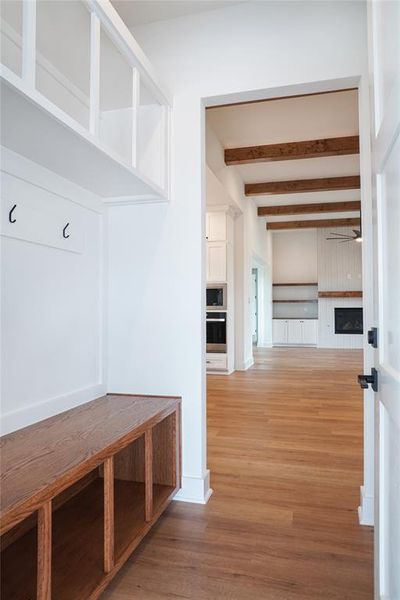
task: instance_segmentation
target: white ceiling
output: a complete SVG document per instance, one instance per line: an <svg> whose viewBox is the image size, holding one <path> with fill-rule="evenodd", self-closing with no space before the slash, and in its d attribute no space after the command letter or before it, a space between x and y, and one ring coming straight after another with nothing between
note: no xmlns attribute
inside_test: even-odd
<svg viewBox="0 0 400 600"><path fill-rule="evenodd" d="M225 148L266 144L351 135L358 135L358 121L357 90L267 101L263 102L224 107L211 108L207 110L207 119Z"/></svg>
<svg viewBox="0 0 400 600"><path fill-rule="evenodd" d="M171 19L197 13L223 8L230 5L235 4L244 0L138 0L112 0L112 3L128 27L133 27L159 21Z"/></svg>
<svg viewBox="0 0 400 600"><path fill-rule="evenodd" d="M358 99L356 90L269 101L250 104L212 108L207 110L207 119L224 148L249 146L354 135L358 135ZM350 155L319 158L258 163L230 166L229 169L236 169L244 183L250 183L358 175L359 171L359 156ZM265 206L343 201L360 199L360 190L344 190L344 191L258 196L253 197L258 206ZM357 217L358 213L331 213L299 216L269 217L268 220L295 220L325 218Z"/></svg>

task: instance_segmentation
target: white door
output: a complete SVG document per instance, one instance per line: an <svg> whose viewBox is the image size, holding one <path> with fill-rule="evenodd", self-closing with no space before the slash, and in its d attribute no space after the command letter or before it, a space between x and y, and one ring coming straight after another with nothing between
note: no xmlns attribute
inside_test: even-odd
<svg viewBox="0 0 400 600"><path fill-rule="evenodd" d="M375 594L378 599L400 600L400 2L390 0L371 3L370 10L371 35L369 40L372 60L371 69L373 73L373 134L372 138L374 207L376 211L375 234L378 257L374 283L378 286L378 347L375 353L375 363L379 379L377 399L375 442L378 454L376 485L376 512L375 519L376 541L376 569Z"/></svg>

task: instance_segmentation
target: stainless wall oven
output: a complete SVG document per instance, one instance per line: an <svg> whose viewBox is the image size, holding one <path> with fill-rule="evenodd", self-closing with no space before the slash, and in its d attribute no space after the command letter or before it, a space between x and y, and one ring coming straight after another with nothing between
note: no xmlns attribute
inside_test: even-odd
<svg viewBox="0 0 400 600"><path fill-rule="evenodd" d="M207 312L206 323L206 328L207 332L206 337L206 349L207 353L226 353L227 347L226 341L227 329L227 312L218 312L214 311L212 312Z"/></svg>
<svg viewBox="0 0 400 600"><path fill-rule="evenodd" d="M206 291L206 302L207 310L227 310L227 303L226 292L227 288L226 284L208 284Z"/></svg>

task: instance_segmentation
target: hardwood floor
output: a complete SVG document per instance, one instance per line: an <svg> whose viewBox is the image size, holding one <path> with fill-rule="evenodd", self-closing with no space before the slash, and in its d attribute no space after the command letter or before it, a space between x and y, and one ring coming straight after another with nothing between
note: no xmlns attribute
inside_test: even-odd
<svg viewBox="0 0 400 600"><path fill-rule="evenodd" d="M208 452L214 493L206 507L174 502L104 594L104 599L123 600L158 600L170 598L207 600L373 600L372 568L373 530L358 525L359 486L362 482L362 396L355 377L361 370L361 351L287 348L257 350L255 367L245 372L237 372L230 376L208 376Z"/></svg>

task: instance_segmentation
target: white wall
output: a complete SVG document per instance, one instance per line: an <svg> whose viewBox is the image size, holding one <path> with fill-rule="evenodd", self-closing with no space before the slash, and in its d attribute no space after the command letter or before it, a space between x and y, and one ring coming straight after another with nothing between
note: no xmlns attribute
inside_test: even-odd
<svg viewBox="0 0 400 600"><path fill-rule="evenodd" d="M318 230L318 282L320 291L362 291L362 243L352 242L342 243L327 239L332 231L347 235L354 235L352 228L322 228Z"/></svg>
<svg viewBox="0 0 400 600"><path fill-rule="evenodd" d="M244 192L244 183L237 169L226 166L224 159L224 148L206 118L206 143L207 205L211 204L228 203L236 213L234 262L235 266L235 369L241 370L246 369L253 363L253 357L251 303L252 288L251 277L251 268L256 265L259 270L259 281L260 291L259 298L263 302L259 309L259 346L271 345L272 339L271 312L271 233L266 231L264 219L260 219L257 214L257 207L254 199L245 197ZM211 185L214 177L219 185Z"/></svg>
<svg viewBox="0 0 400 600"><path fill-rule="evenodd" d="M116 304L115 311L124 310L120 315L111 316L110 381L141 389L160 388L165 394L170 388L183 394L183 452L184 496L203 501L207 484L205 420L205 351L203 291L205 283L204 247L204 103L221 103L230 93L232 101L337 87L355 83L360 75L366 74L365 27L365 5L358 2L245 2L223 9L152 24L135 29L134 34L174 95L172 131L172 198L170 206L126 208L115 218L111 243L116 244L112 262L125 262L125 273L134 283L138 294L149 288L159 299L156 312L153 303L142 306L142 312L134 319L138 326L133 333L135 354L124 355L125 345L119 346L118 335L127 336L125 332L113 330L119 322L129 321L133 308ZM135 256L134 266L124 258L130 244L136 249L137 243L132 234L129 242L120 249L117 237L126 231L126 219L130 219L146 250ZM151 365L163 363L161 373L156 373ZM144 321L149 325L145 332L139 323ZM138 361L146 366L140 373L137 365ZM168 282L167 290L162 290L160 282ZM156 345L148 344L148 339L157 340ZM156 261L153 248L161 258ZM235 229L236 241L240 237Z"/></svg>
<svg viewBox="0 0 400 600"><path fill-rule="evenodd" d="M312 283L317 282L318 273L317 262L317 233L316 229L310 229L308 230L298 230L274 231L272 235L273 255L273 283Z"/></svg>
<svg viewBox="0 0 400 600"><path fill-rule="evenodd" d="M253 198L245 199L243 192L244 185L241 176L236 169L227 167L224 160L224 150L220 141L216 135L207 118L207 111L206 113L206 139L205 156L207 168L211 170L218 180L229 199L229 203L238 213L242 213L245 207L247 202L254 203ZM209 198L207 194L207 204L209 204Z"/></svg>
<svg viewBox="0 0 400 600"><path fill-rule="evenodd" d="M95 196L22 157L2 148L2 209L1 250L2 266L1 311L2 349L1 359L2 381L2 429L4 433L27 425L104 394L106 390L104 375L104 333L103 320L104 280L103 265L104 259L103 210L101 201ZM8 223L8 212L15 203L15 224ZM69 239L63 240L62 228L69 221Z"/></svg>

